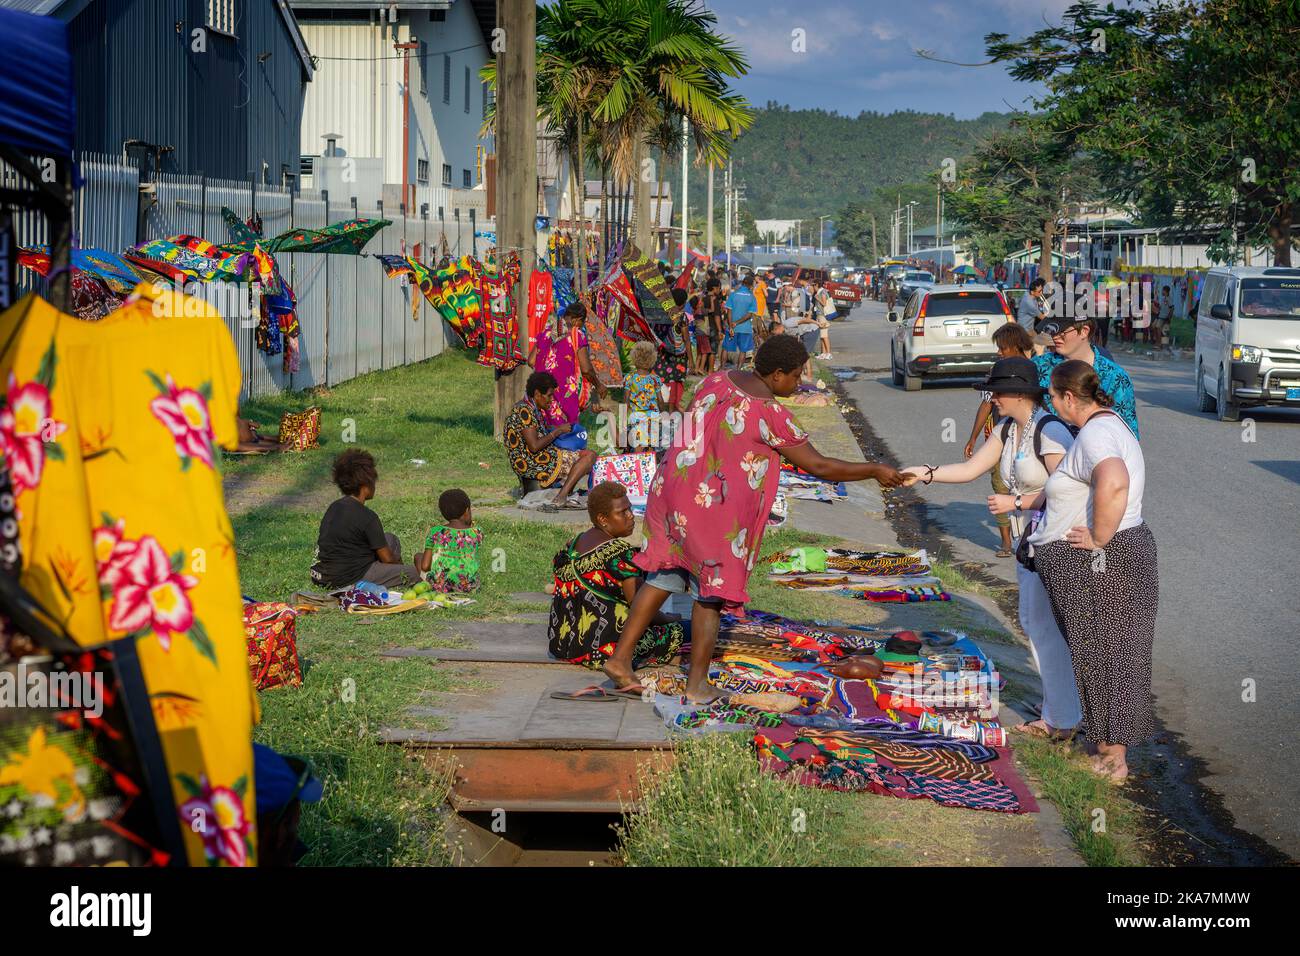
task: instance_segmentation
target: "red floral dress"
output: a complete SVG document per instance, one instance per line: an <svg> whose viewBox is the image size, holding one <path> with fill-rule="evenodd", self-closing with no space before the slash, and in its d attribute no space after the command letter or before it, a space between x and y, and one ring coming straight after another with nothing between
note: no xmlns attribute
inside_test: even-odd
<svg viewBox="0 0 1300 956"><path fill-rule="evenodd" d="M685 417L681 433L659 469L650 490L644 525L647 546L635 556L636 565L647 572L681 568L697 576L701 598L720 598L730 604L744 604L749 598L746 587L779 486L779 450L807 442L807 434L779 402L754 397L736 386L727 371L708 376L700 386Z"/></svg>

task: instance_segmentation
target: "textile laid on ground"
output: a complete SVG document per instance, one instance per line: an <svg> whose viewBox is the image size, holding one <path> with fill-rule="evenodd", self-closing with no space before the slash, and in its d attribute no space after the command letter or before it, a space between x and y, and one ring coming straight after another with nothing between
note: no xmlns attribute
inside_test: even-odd
<svg viewBox="0 0 1300 956"><path fill-rule="evenodd" d="M96 324L77 321L30 295L0 317L0 340L10 343L0 368L7 381L6 407L0 414L0 440L14 483L25 562L20 580L83 647L120 637L133 637L150 696L191 864L253 865L255 859L251 733L257 707L249 676L233 532L225 510L216 449L237 446L236 406L241 378L234 344L221 317L206 304L142 284L124 307Z"/></svg>
<svg viewBox="0 0 1300 956"><path fill-rule="evenodd" d="M747 699L788 701L781 714L726 699L705 707L684 701L684 674L660 671L650 678L657 711L671 728L685 732L734 731L738 725L758 728L754 740L762 767L805 785L933 801L946 805L1011 813L1036 812L1038 807L1014 767L1002 727L985 715L996 674L992 661L966 636L920 640L907 631L894 635L842 625L794 620L752 609L743 617L725 613L708 683L732 695L774 695ZM840 679L828 667L847 655L872 651L887 665L886 675L877 680ZM772 654L781 645L804 660L776 660ZM754 643L739 654L729 644L732 636ZM903 652L919 646L920 653Z"/></svg>
<svg viewBox="0 0 1300 956"><path fill-rule="evenodd" d="M553 560L555 593L552 600L548 628L549 652L554 658L598 669L614 652L620 632L628 614L628 606L621 582L640 576L640 572L631 561L633 549L625 539L610 539L585 552L578 552L579 534L566 543ZM633 659L636 668L669 662L678 652L684 640L684 627L681 621L649 626L634 649Z"/></svg>

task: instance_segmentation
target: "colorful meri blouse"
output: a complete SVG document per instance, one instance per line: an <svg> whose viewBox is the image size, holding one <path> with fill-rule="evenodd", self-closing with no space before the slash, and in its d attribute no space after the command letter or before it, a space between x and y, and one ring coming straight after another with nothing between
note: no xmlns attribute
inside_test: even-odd
<svg viewBox="0 0 1300 956"><path fill-rule="evenodd" d="M779 401L752 396L734 384L730 372L720 372L707 377L700 385L685 417L682 429L656 475L649 494L644 527L647 545L636 557L636 565L646 572L668 569L684 569L698 577L700 596L740 605L750 600L746 588L779 485L780 450L807 442L808 436Z"/></svg>
<svg viewBox="0 0 1300 956"><path fill-rule="evenodd" d="M579 535L570 540L554 558L554 591L548 628L549 652L555 658L597 669L614 653L629 608L622 587L623 581L642 574L632 561L633 549L625 539L611 539L583 553L578 552ZM678 653L686 634L681 622L650 625L634 649L634 666L638 668L667 662Z"/></svg>
<svg viewBox="0 0 1300 956"><path fill-rule="evenodd" d="M1109 395L1113 402L1113 411L1123 419L1132 431L1135 437L1139 437L1135 396L1131 380L1124 368L1101 352L1093 345L1093 364L1099 379L1101 389ZM1033 359L1039 373L1039 386L1050 390L1052 371L1065 361L1064 357L1051 350ZM1043 394L1044 405L1049 413L1056 414L1049 390Z"/></svg>
<svg viewBox="0 0 1300 956"><path fill-rule="evenodd" d="M241 378L235 346L222 318L209 304L156 286L139 285L123 307L96 323L80 322L30 294L0 317L0 371L4 384L0 445L13 478L23 556L20 581L84 648L127 637L135 641L191 865L256 865L252 732L258 711L248 666L233 530L223 504L219 449L237 447L236 410Z"/></svg>
<svg viewBox="0 0 1300 956"><path fill-rule="evenodd" d="M437 592L474 592L479 586L479 549L483 539L482 531L476 527L459 529L444 525L435 525L429 530L425 543L425 549L432 552L430 569L424 576Z"/></svg>
<svg viewBox="0 0 1300 956"><path fill-rule="evenodd" d="M548 430L535 403L525 397L513 407L504 426L504 443L510 465L519 477L537 479L543 487L549 486L561 475L565 464L564 457L553 443L534 453L529 448L523 432L529 427L533 427L540 435Z"/></svg>
<svg viewBox="0 0 1300 956"><path fill-rule="evenodd" d="M552 406L546 410L546 421L552 426L568 423L577 423L582 409L590 398L590 385L583 376L579 358L580 352L588 347L587 337L581 329L574 329L556 338L552 330L548 329L538 338L538 359L536 369L550 373L556 379L558 386Z"/></svg>

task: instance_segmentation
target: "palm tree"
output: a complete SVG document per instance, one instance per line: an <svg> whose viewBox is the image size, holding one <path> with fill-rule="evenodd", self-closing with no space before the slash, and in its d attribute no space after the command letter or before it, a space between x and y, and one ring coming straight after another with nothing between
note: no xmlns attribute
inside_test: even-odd
<svg viewBox="0 0 1300 956"><path fill-rule="evenodd" d="M753 114L744 98L730 91L727 79L744 74L749 66L742 52L716 33L716 17L693 0L556 0L537 9L539 118L555 130L559 143L568 148L580 180L585 179L587 147L594 147L601 161L603 218L607 217L606 181L641 189L640 162L647 148L679 147L680 118L685 115L692 131L697 162L723 162L735 137L752 123ZM495 63L488 63L481 75L495 89ZM584 230L579 230L578 261L585 262L583 248ZM490 110L484 129L490 129L495 117Z"/></svg>

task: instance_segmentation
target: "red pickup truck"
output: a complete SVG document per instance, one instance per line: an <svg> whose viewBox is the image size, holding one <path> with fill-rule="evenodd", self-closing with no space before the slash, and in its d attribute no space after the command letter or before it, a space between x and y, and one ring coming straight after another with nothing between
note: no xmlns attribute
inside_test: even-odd
<svg viewBox="0 0 1300 956"><path fill-rule="evenodd" d="M776 276L785 281L801 279L807 282L821 282L830 293L836 304L837 311L842 315L861 304L863 292L862 287L853 283L831 281L826 270L800 266L795 263L777 262L771 268Z"/></svg>

